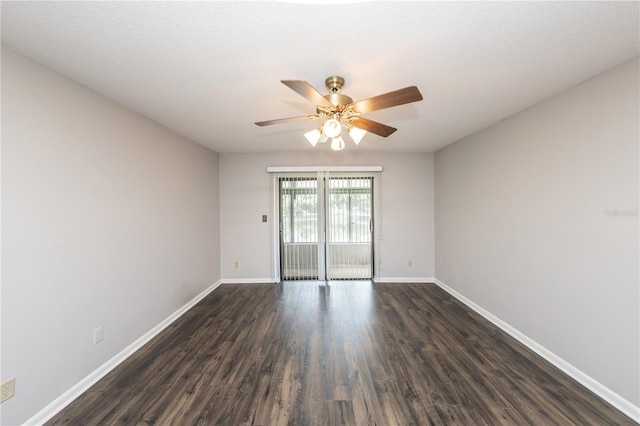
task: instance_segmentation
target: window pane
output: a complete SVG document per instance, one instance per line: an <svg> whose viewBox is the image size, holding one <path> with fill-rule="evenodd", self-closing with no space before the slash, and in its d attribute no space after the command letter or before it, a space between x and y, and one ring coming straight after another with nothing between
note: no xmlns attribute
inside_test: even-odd
<svg viewBox="0 0 640 426"><path fill-rule="evenodd" d="M315 194L298 194L295 196L294 209L294 242L317 242L317 212L316 195Z"/></svg>
<svg viewBox="0 0 640 426"><path fill-rule="evenodd" d="M370 194L351 194L351 233L350 237L352 242L370 242L369 222L371 215L371 199Z"/></svg>
<svg viewBox="0 0 640 426"><path fill-rule="evenodd" d="M282 221L283 241L287 243L292 242L291 223L291 197L289 194L283 193L281 206L282 210Z"/></svg>

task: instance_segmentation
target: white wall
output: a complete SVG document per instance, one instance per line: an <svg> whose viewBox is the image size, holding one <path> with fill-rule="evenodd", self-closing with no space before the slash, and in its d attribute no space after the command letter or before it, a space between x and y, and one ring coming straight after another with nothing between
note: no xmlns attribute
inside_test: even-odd
<svg viewBox="0 0 640 426"><path fill-rule="evenodd" d="M378 258L382 263L382 269L378 275L382 278L428 278L434 276L433 185L433 154L427 153L370 153L357 150L361 148L350 147L338 153L317 151L301 153L286 153L263 155L223 155L220 159L221 244L223 248L221 259L222 275L224 279L237 280L274 279L273 266L271 179L265 169L269 166L361 166L382 165L380 196L381 200L381 216L375 219L381 228ZM261 223L261 214L269 214L269 223ZM240 268L234 268L234 261L239 261ZM408 268L408 260L413 260L413 266ZM301 134L301 144L305 142Z"/></svg>
<svg viewBox="0 0 640 426"><path fill-rule="evenodd" d="M485 130L435 153L436 277L449 286L636 406L640 406L640 319L638 219L639 195L639 116L638 63L637 59L552 98Z"/></svg>
<svg viewBox="0 0 640 426"><path fill-rule="evenodd" d="M3 47L2 56L2 381L16 376L16 396L2 404L2 424L21 424L220 278L218 155L177 135L144 118ZM92 330L104 326L104 340L95 346L92 342Z"/></svg>

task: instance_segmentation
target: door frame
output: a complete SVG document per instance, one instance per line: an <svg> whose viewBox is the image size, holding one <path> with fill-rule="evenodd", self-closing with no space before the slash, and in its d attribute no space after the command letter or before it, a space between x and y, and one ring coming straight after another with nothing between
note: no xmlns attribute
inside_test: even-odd
<svg viewBox="0 0 640 426"><path fill-rule="evenodd" d="M333 172L329 173L325 173L323 178L324 186L323 194L325 201L325 210L322 214L326 214L331 207L331 203L328 200L330 193L330 188L327 182L332 179L344 179L359 178L371 180L370 193L371 197L370 204L370 213L369 224L370 242L369 246L370 264L370 279L374 279L375 251L374 244L376 237L375 223L376 223L374 207L375 203L375 184L376 178L372 173L354 172ZM327 232L331 227L329 217L325 217L324 227L325 233L324 247L325 259L325 268L324 275L326 279L333 274L331 268L332 248L332 243ZM342 278L332 278L340 280ZM346 278L347 280L352 278Z"/></svg>

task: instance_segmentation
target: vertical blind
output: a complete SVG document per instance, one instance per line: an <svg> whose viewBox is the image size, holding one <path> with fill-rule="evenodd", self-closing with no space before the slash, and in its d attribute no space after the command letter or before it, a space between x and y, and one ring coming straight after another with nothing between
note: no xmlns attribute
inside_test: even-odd
<svg viewBox="0 0 640 426"><path fill-rule="evenodd" d="M280 220L280 247L281 277L285 280L346 279L370 279L373 275L373 250L372 241L373 219L373 177L360 177L328 176L321 178L308 176L278 177Z"/></svg>

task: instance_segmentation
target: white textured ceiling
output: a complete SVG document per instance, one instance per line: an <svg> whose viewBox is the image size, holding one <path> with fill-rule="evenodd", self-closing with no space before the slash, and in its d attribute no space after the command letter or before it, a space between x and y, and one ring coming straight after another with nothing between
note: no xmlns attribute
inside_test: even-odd
<svg viewBox="0 0 640 426"><path fill-rule="evenodd" d="M639 2L362 2L339 4L302 4L275 2L1 2L2 42L23 54L219 153L237 153L312 150L301 133L314 127L315 122L299 122L261 128L252 124L256 121L315 113L315 106L279 82L283 79L304 79L325 94L324 78L336 74L347 79L343 93L357 100L416 84L425 98L420 102L371 113L365 116L400 129L388 138L367 135L360 146L347 145L347 149L386 151L434 151L639 55Z"/></svg>

